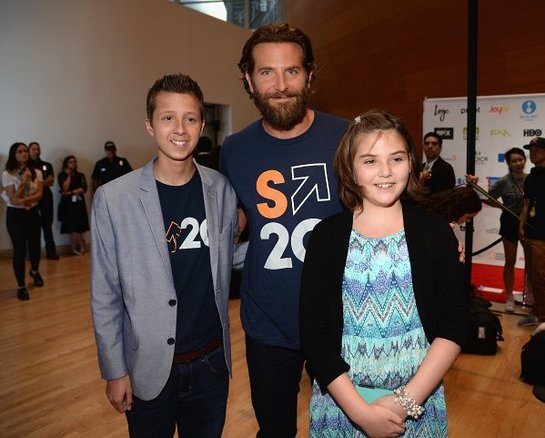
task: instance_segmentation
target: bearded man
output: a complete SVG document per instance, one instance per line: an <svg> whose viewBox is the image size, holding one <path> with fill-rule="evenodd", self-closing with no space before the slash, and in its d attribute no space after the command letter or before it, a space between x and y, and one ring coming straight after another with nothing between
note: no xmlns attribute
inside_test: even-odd
<svg viewBox="0 0 545 438"><path fill-rule="evenodd" d="M311 86L316 78L317 68L309 38L301 30L286 24L272 24L257 29L245 44L239 64L244 86L263 117L225 140L221 157L222 169L232 183L249 226L249 245L241 285L241 317L246 336L246 356L250 379L252 402L259 426L258 437L295 437L297 432L297 397L304 361L299 342L299 287L306 246L312 228L324 218L341 211L342 206L337 196L337 186L333 168L335 150L348 124L346 120L309 109Z"/></svg>

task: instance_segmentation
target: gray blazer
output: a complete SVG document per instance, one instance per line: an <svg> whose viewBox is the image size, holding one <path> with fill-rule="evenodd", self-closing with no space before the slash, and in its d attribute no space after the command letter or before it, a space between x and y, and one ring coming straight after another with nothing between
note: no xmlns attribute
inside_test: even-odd
<svg viewBox="0 0 545 438"><path fill-rule="evenodd" d="M129 374L135 396L144 400L151 400L158 395L166 383L171 369L175 345L177 310L168 303L176 297L167 244L165 238L165 228L153 170L153 159L147 165L98 188L94 196L91 225L92 246L91 295L92 312L101 376L109 381ZM226 367L231 371L231 364L228 310L229 287L233 256L233 244L238 228L236 197L233 189L225 177L216 171L196 164L202 183L208 227L211 269L216 302L223 330Z"/></svg>

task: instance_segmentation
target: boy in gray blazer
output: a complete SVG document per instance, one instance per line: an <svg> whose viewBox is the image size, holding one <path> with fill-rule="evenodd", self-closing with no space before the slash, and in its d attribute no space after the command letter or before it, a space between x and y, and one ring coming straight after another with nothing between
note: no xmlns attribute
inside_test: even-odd
<svg viewBox="0 0 545 438"><path fill-rule="evenodd" d="M173 436L177 425L179 436L220 437L224 424L231 363L228 314L228 299L234 240L238 230L235 193L227 180L220 173L195 163L192 156L204 126L204 99L198 84L187 75L177 74L159 78L148 92L146 130L155 141L157 156L145 166L98 188L94 198L92 212L92 311L101 375L106 381L106 395L115 409L126 414L130 437L160 437Z"/></svg>

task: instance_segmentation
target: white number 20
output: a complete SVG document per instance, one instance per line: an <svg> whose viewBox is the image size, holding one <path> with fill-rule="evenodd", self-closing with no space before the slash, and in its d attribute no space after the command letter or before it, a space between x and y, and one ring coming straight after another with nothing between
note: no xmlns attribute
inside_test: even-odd
<svg viewBox="0 0 545 438"><path fill-rule="evenodd" d="M313 229L320 220L315 218L310 218L303 221L296 226L290 238L288 230L281 224L274 222L267 223L262 229L260 235L261 239L268 240L272 235L276 235L278 239L266 261L264 267L271 270L290 269L293 265L292 258L284 256L285 251L290 243L293 254L302 262L304 261L306 250L303 243L305 235Z"/></svg>

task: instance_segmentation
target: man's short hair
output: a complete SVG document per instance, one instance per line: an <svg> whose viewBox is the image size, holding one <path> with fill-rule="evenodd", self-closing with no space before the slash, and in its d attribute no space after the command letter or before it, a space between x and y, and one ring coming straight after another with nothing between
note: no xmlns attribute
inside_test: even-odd
<svg viewBox="0 0 545 438"><path fill-rule="evenodd" d="M166 92L191 95L196 98L199 103L199 107L201 119L204 119L204 99L202 91L197 82L193 80L190 76L180 73L175 74L166 75L156 81L150 89L149 89L146 100L146 107L147 117L151 124L152 121L153 113L155 109L155 101L156 97L159 92Z"/></svg>
<svg viewBox="0 0 545 438"><path fill-rule="evenodd" d="M104 143L104 148L106 151L111 150L115 150L116 148L116 146L114 142L112 141L108 141Z"/></svg>
<svg viewBox="0 0 545 438"><path fill-rule="evenodd" d="M439 146L442 146L443 139L442 138L440 135L434 132L429 132L424 135L424 141L425 141L427 137L434 137L438 140Z"/></svg>
<svg viewBox="0 0 545 438"><path fill-rule="evenodd" d="M303 54L303 65L310 78L311 83L315 80L318 67L315 60L310 40L304 32L297 28L286 23L280 24L272 24L263 26L254 31L243 47L242 55L238 64L238 66L242 74L241 78L245 89L251 97L252 95L250 88L245 76L246 73L250 74L253 72L255 65L252 52L255 46L261 43L294 43L301 47Z"/></svg>

